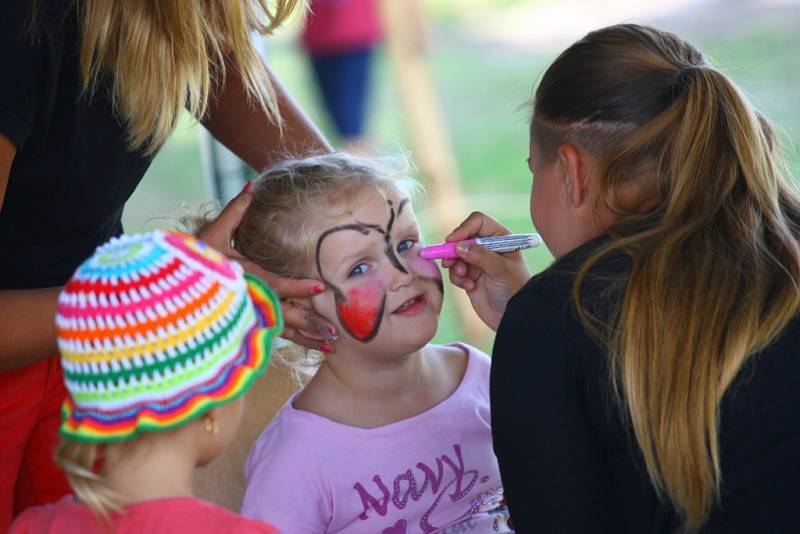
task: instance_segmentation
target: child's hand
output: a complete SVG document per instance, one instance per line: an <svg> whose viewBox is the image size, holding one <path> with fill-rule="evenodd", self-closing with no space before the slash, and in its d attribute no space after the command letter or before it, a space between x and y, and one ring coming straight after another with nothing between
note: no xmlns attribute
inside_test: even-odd
<svg viewBox="0 0 800 534"><path fill-rule="evenodd" d="M479 245L463 242L477 237L507 235L511 233L508 229L492 218L480 212L473 212L459 227L446 237L447 242L460 242L456 247L459 259L444 260L442 265L449 269L450 280L453 284L466 290L472 305L478 315L492 330L496 330L505 311L508 300L531 278L526 263L520 252L501 254L490 251Z"/></svg>
<svg viewBox="0 0 800 534"><path fill-rule="evenodd" d="M267 282L281 300L281 308L285 326L282 336L308 348L325 352L333 352L331 341L339 337L336 329L315 313L297 307L287 302L287 299L301 299L322 293L326 288L322 282L313 279L301 280L281 277L265 270L243 256L232 247L232 237L252 199L248 185L244 190L227 204L221 213L201 231L198 237L231 259L240 263L245 270Z"/></svg>

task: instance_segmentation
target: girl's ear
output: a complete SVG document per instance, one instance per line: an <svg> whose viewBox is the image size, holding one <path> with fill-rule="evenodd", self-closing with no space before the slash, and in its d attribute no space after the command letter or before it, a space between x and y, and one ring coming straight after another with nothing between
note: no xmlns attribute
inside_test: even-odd
<svg viewBox="0 0 800 534"><path fill-rule="evenodd" d="M558 148L558 161L561 172L563 190L567 202L574 208L579 208L585 203L587 196L588 173L589 167L586 160L586 156L584 152L569 144L561 144Z"/></svg>

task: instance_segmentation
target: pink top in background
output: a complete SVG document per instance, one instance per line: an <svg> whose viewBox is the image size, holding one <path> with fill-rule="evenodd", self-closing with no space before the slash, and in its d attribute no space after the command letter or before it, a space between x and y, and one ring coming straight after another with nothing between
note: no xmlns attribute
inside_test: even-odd
<svg viewBox="0 0 800 534"><path fill-rule="evenodd" d="M278 530L259 521L244 518L221 507L199 499L187 497L166 498L134 504L126 507L121 514L112 514L112 526L100 521L86 505L75 501L74 496L67 496L55 503L28 509L12 524L10 534L93 534L97 533L138 534L209 533L280 534Z"/></svg>
<svg viewBox="0 0 800 534"><path fill-rule="evenodd" d="M291 398L256 442L250 453L245 466L247 485L242 511L243 515L262 519L277 526L284 534L325 533L402 534L444 532L506 532L507 509L501 504L502 490L497 462L492 449L489 401L489 357L474 348L458 344L468 355L467 369L461 383L451 396L424 413L386 426L370 429L347 426L308 412L294 409Z"/></svg>
<svg viewBox="0 0 800 534"><path fill-rule="evenodd" d="M380 40L381 34L381 28L377 9L376 0L312 0L302 36L302 41L305 47L313 53L322 54L331 54L352 51L372 46Z"/></svg>

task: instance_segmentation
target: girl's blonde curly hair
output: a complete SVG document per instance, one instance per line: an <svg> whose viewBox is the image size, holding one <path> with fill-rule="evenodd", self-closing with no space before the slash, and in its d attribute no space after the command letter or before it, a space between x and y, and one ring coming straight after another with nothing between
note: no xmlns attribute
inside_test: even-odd
<svg viewBox="0 0 800 534"><path fill-rule="evenodd" d="M407 157L401 156L368 159L341 152L334 152L296 159L287 159L269 167L256 179L252 192L253 198L234 236L234 247L242 255L267 271L287 278L302 278L313 277L315 242L325 220L342 215L360 195L369 190L376 191L383 196L394 195L413 197L420 191L419 183L411 177L411 166ZM273 349L273 359L278 363L288 366L301 383L317 369L323 358L320 353L291 344ZM212 219L207 215L183 221L196 234Z"/></svg>
<svg viewBox="0 0 800 534"><path fill-rule="evenodd" d="M417 182L409 177L409 162L404 158L365 159L339 152L298 159L286 160L265 170L256 180L252 193L254 197L243 218L235 236L235 247L240 253L266 270L285 277L301 278L312 274L314 239L322 219L340 216L357 195L370 188L384 195L391 194L412 195L418 188Z"/></svg>

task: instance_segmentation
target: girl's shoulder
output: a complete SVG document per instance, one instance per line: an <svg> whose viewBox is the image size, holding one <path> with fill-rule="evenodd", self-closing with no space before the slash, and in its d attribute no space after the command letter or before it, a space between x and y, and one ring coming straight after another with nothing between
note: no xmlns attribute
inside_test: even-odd
<svg viewBox="0 0 800 534"><path fill-rule="evenodd" d="M465 372L470 366L474 366L480 369L489 369L491 359L488 355L479 349L466 343L460 342L454 342L445 345L430 344L426 346L426 350L448 362L454 363L459 362L463 363Z"/></svg>
<svg viewBox="0 0 800 534"><path fill-rule="evenodd" d="M477 389L481 391L488 389L491 359L486 353L468 344L461 342L456 342L444 345L438 345L430 344L426 347L435 357L440 358L443 365L450 376L457 380L457 387L453 393L463 392Z"/></svg>
<svg viewBox="0 0 800 534"><path fill-rule="evenodd" d="M309 448L313 448L315 442L325 430L320 429L313 418L306 417L306 413L294 407L294 402L300 392L299 391L291 396L257 438L250 452L249 457L260 454L265 454L273 457L280 456L293 457L307 453Z"/></svg>

